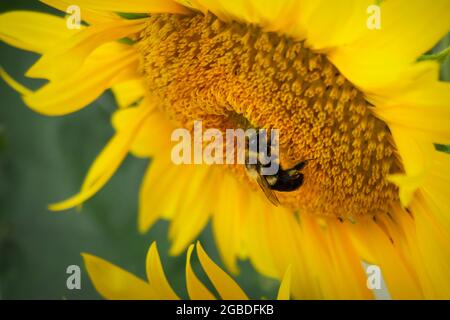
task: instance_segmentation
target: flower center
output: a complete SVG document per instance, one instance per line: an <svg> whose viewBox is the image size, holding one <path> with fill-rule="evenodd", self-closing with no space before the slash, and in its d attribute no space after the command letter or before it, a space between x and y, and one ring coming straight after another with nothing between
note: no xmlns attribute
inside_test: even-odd
<svg viewBox="0 0 450 320"><path fill-rule="evenodd" d="M174 15L155 15L150 17L138 43L142 56L141 69L147 80L149 92L159 99L160 106L170 119L182 127L191 128L194 120L202 120L204 127L223 129L239 126L237 118L242 117L255 128L280 129L280 151L281 167L288 168L307 159L311 159L302 171L304 175L303 185L297 190L289 192L275 192L282 205L305 212L341 218L355 218L388 212L393 202L398 202L398 190L385 179L388 174L402 172L401 163L395 158L395 147L387 125L372 115L371 106L365 99L363 93L353 86L327 59L325 55L315 53L305 47L303 43L275 33L267 32L256 26L237 23L223 23L212 14L186 17ZM237 165L233 168L237 176L248 181L250 188L256 184L246 177L244 165Z"/></svg>

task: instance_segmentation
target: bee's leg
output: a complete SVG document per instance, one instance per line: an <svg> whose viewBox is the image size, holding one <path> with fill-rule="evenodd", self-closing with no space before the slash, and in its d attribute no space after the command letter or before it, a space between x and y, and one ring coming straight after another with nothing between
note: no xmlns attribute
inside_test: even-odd
<svg viewBox="0 0 450 320"><path fill-rule="evenodd" d="M301 170L306 166L307 162L308 161L303 161L301 162L300 162L293 167L287 170L288 171L294 170L299 171Z"/></svg>

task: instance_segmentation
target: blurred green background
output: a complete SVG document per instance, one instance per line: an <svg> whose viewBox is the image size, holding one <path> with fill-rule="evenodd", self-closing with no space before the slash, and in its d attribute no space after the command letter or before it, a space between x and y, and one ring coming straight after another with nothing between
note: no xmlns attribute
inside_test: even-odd
<svg viewBox="0 0 450 320"><path fill-rule="evenodd" d="M0 80L1 105L0 110L0 299L95 299L100 298L92 286L83 266L80 252L88 252L106 259L144 278L145 272L145 257L148 247L153 240L157 240L165 269L169 279L176 291L186 297L184 270L185 264L185 254L178 257L168 257L167 222L159 222L148 234L140 235L137 231L137 208L139 187L147 162L130 156L107 186L92 199L85 204L81 213L72 210L61 213L49 212L46 208L47 204L64 199L78 191L84 176L92 161L113 134L109 119L115 104L109 91L91 106L73 115L53 118L38 115L27 108L17 93ZM0 63L13 77L31 88L37 88L42 82L25 78L23 74L38 57L34 54L22 51L0 43ZM247 263L241 263L241 272L237 279L241 286L254 298L275 298L278 282L259 277ZM0 12L16 9L27 9L57 13L36 1L17 0L0 2ZM66 268L74 263L82 268L81 290L67 290L66 285ZM206 250L216 262L220 261L209 228L199 237ZM443 69L443 77L450 80L450 62L448 58ZM450 37L447 37L437 50L450 45ZM194 268L201 274L196 260Z"/></svg>

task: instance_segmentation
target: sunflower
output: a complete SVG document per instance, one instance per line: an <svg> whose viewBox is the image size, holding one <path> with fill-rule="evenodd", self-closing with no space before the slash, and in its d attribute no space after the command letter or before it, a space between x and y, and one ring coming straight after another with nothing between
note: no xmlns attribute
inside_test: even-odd
<svg viewBox="0 0 450 320"><path fill-rule="evenodd" d="M365 265L379 265L392 298L450 298L450 215L449 198L450 156L435 149L435 144L450 145L450 84L439 81L439 65L436 60L419 58L436 44L450 29L450 0L423 1L391 0L376 3L381 13L380 28L368 28L368 13L375 4L374 0L319 1L133 0L123 2L108 0L42 0L47 4L64 12L69 5L79 5L83 22L79 30L67 29L65 20L51 15L32 12L11 12L0 15L0 38L8 44L43 55L25 74L30 77L47 79L48 83L35 92L23 87L2 71L3 78L23 95L24 102L32 109L48 116L64 115L82 109L108 89L112 89L119 107L112 120L116 133L93 163L78 194L65 201L50 206L50 210L65 210L82 204L106 184L129 152L136 156L152 159L141 185L138 225L141 232L146 232L159 218L170 220L171 254L181 254L209 221L224 264L231 273L238 273L237 260L249 259L257 271L269 277L281 279L289 265L292 269L291 291L294 298L342 298L371 299L375 294L367 287ZM276 192L281 206L272 205L245 172L244 166L208 164L176 165L171 161L171 133L176 127L191 130L197 119L207 128L239 128L242 119L255 128L280 129L280 165L285 168L311 158L304 170L304 184L294 192Z"/></svg>
<svg viewBox="0 0 450 320"><path fill-rule="evenodd" d="M175 293L165 275L161 262L156 242L153 242L148 250L146 261L146 268L147 282L124 270L100 258L90 254L84 253L82 255L88 273L97 291L106 299L123 300L127 299L164 300L177 300L181 298ZM230 276L211 260L198 241L196 247L198 258L202 267L211 283L222 300L248 300L248 296ZM216 300L216 295L212 293L196 275L191 264L191 256L194 249L193 244L188 247L186 258L186 287L190 300ZM278 290L277 300L289 300L291 271L288 267Z"/></svg>

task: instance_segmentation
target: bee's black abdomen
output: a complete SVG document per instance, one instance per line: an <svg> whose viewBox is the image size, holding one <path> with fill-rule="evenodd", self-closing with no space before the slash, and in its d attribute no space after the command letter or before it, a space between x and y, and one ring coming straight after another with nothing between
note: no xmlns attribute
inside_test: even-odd
<svg viewBox="0 0 450 320"><path fill-rule="evenodd" d="M304 177L303 173L299 173L294 176L289 175L285 172L281 170L277 177L276 183L269 185L272 190L283 192L289 192L297 190L303 183Z"/></svg>

